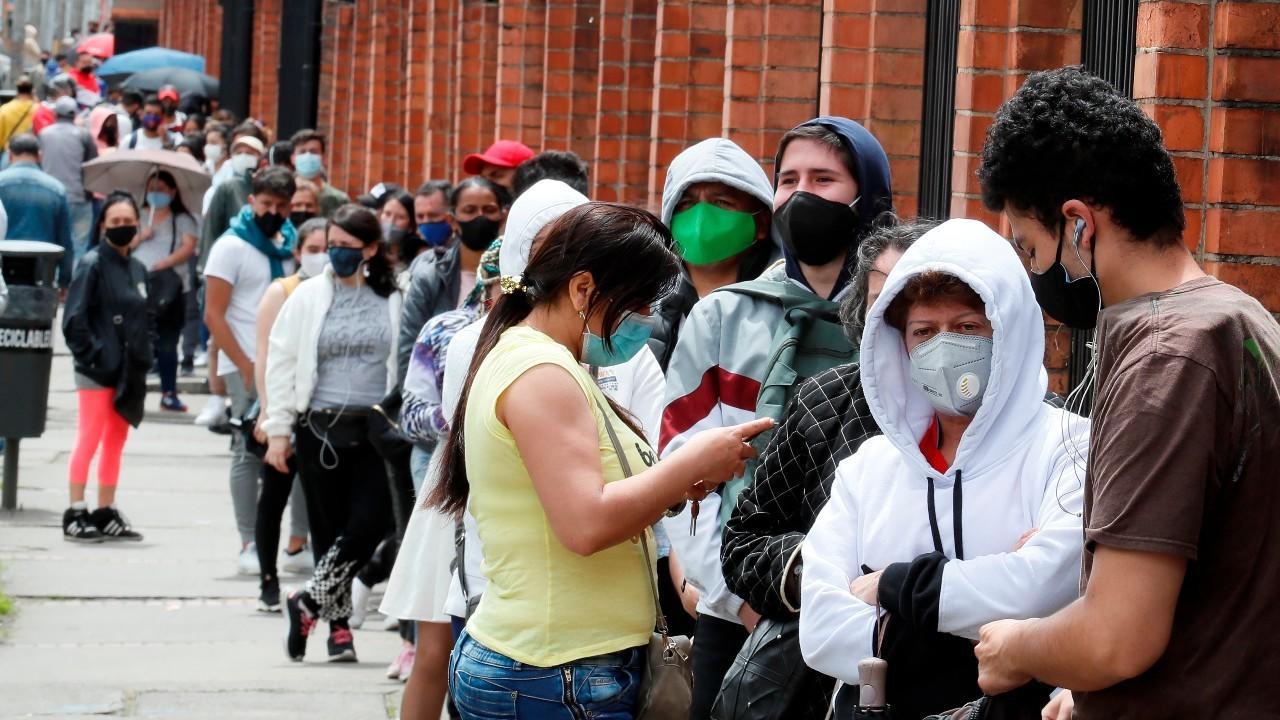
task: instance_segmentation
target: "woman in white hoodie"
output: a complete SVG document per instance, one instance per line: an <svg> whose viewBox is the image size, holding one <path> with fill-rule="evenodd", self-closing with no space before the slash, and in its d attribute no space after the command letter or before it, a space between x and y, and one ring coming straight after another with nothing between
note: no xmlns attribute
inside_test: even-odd
<svg viewBox="0 0 1280 720"><path fill-rule="evenodd" d="M858 662L878 654L889 663L887 697L895 718L918 718L980 697L972 646L982 624L996 619L1041 616L1063 607L1077 596L1082 542L1080 515L1088 422L1045 403L1044 328L1025 270L1007 242L980 222L954 219L925 234L898 262L867 319L861 347L862 379L868 405L883 435L869 440L837 468L831 496L803 545L800 640L806 664L845 683L858 684ZM1038 709L1044 695L1026 701Z"/></svg>
<svg viewBox="0 0 1280 720"><path fill-rule="evenodd" d="M329 264L321 275L303 282L286 300L270 333L266 380L270 403L264 429L270 440L265 462L286 473L291 433L296 438L299 473L304 487L317 563L314 573L304 589L290 593L285 606L289 624L286 648L291 660L302 661L308 636L318 619L330 621L329 661L354 662L356 657L348 620L352 612L351 579L366 562L387 530L392 511L384 464L370 440L368 421L371 410L397 383L396 345L402 303L376 215L359 205L345 205L336 212L327 229Z"/></svg>

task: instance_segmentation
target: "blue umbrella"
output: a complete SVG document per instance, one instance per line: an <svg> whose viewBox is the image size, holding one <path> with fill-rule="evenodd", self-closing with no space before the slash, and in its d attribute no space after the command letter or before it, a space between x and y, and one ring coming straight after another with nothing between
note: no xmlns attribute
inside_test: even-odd
<svg viewBox="0 0 1280 720"><path fill-rule="evenodd" d="M102 64L97 70L97 74L102 77L114 75L130 75L150 69L179 67L201 73L205 72L205 59L201 56L161 47L152 47L115 55Z"/></svg>

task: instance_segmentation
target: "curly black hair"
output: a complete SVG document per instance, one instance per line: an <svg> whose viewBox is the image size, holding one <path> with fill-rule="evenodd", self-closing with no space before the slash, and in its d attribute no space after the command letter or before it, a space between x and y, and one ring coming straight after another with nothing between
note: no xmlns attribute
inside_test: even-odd
<svg viewBox="0 0 1280 720"><path fill-rule="evenodd" d="M1030 214L1047 227L1060 229L1065 221L1061 213L1062 203L1073 198L1108 208L1114 221L1140 239L1164 246L1178 244L1185 226L1184 207L1171 158L1163 144L1160 129L1134 102L1105 81L1075 66L1030 74L1025 84L1000 108L987 134L979 174L985 206L997 212L1009 206Z"/></svg>

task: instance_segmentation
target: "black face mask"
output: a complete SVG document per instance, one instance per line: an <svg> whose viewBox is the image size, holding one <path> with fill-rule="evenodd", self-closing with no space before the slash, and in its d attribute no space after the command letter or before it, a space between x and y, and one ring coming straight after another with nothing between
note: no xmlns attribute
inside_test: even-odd
<svg viewBox="0 0 1280 720"><path fill-rule="evenodd" d="M292 211L289 216L289 220L295 229L300 228L302 224L316 216L315 214L307 211Z"/></svg>
<svg viewBox="0 0 1280 720"><path fill-rule="evenodd" d="M802 263L812 266L823 265L837 258L841 252L851 252L856 248L855 233L858 226L858 216L855 210L847 204L835 202L804 191L796 191L773 215L773 226L789 253Z"/></svg>
<svg viewBox="0 0 1280 720"><path fill-rule="evenodd" d="M1042 272L1030 272L1030 281L1036 301L1048 315L1067 326L1080 330L1092 329L1096 326L1098 313L1101 307L1100 289L1096 279L1095 258L1091 258L1089 275L1071 280L1061 261L1065 237L1060 235L1054 264ZM1076 227L1074 245L1078 247L1084 226L1082 221Z"/></svg>
<svg viewBox="0 0 1280 720"><path fill-rule="evenodd" d="M130 244L136 236L138 230L137 226L127 225L125 226L119 226L106 229L104 235L108 243L116 247L124 247Z"/></svg>
<svg viewBox="0 0 1280 720"><path fill-rule="evenodd" d="M275 213L264 213L263 215L254 215L254 222L267 239L273 238L282 227L286 219L283 215Z"/></svg>
<svg viewBox="0 0 1280 720"><path fill-rule="evenodd" d="M499 223L490 219L483 214L469 221L462 221L458 223L460 230L460 241L467 248L474 251L481 251L487 248L497 237L499 230Z"/></svg>

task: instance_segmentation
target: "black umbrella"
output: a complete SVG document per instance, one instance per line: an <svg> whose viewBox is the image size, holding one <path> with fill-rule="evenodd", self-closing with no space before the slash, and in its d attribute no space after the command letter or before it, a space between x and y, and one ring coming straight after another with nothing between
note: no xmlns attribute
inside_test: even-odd
<svg viewBox="0 0 1280 720"><path fill-rule="evenodd" d="M146 93L156 93L162 86L171 85L182 95L190 94L205 97L214 97L218 96L219 82L216 78L183 68L169 67L171 68L157 68L136 73L123 83L122 87Z"/></svg>

